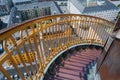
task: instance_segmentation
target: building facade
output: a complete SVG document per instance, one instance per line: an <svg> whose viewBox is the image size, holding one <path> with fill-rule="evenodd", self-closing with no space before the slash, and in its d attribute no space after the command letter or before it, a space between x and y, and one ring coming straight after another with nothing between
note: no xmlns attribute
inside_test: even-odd
<svg viewBox="0 0 120 80"><path fill-rule="evenodd" d="M30 19L37 17L48 15L51 15L51 11L50 7L46 7L42 8L34 7L34 9L28 10L22 10L21 9L20 14L22 21Z"/></svg>
<svg viewBox="0 0 120 80"><path fill-rule="evenodd" d="M41 3L35 2L33 3L20 5L16 5L17 10L19 11L21 20L24 21L29 19L33 19L33 18L45 16L49 15L60 14L60 12L55 3L56 2L50 1L48 2L39 2Z"/></svg>
<svg viewBox="0 0 120 80"><path fill-rule="evenodd" d="M9 11L6 4L5 3L1 3L0 6L0 16L7 14Z"/></svg>
<svg viewBox="0 0 120 80"><path fill-rule="evenodd" d="M9 19L8 24L7 28L8 27L9 27L15 24L23 22L23 21L39 17L46 16L50 15L61 14L60 10L58 8L55 3L56 2L51 1L47 2L45 1L43 2L34 2L26 4L16 5L14 5L14 6L11 10Z"/></svg>
<svg viewBox="0 0 120 80"><path fill-rule="evenodd" d="M13 4L12 0L0 0L0 16L2 16L9 13L10 11L13 6Z"/></svg>

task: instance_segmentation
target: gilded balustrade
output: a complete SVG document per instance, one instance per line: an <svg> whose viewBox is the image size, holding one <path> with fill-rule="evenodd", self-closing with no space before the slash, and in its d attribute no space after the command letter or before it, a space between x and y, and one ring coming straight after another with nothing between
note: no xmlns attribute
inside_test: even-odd
<svg viewBox="0 0 120 80"><path fill-rule="evenodd" d="M114 23L108 21L103 19L91 16L82 15L72 14L61 14L63 15L58 15L50 16L39 18L24 22L24 23L16 25L15 27L11 27L6 29L5 30L0 32L0 41L4 42L3 43L4 48L4 52L0 59L0 70L8 80L12 80L12 79L8 70L10 69L5 69L4 65L11 66L15 69L13 70L19 75L20 79L21 80L25 80L40 79L40 77L44 75L43 72L46 67L51 60L52 59L63 50L67 49L71 46L78 44L88 43L89 44L97 44L104 45L109 35L112 31L114 27ZM25 71L28 75L28 78L26 79L23 74ZM19 69L24 66L24 70ZM30 66L30 69L27 67ZM32 76L31 73L31 72L33 72Z"/></svg>

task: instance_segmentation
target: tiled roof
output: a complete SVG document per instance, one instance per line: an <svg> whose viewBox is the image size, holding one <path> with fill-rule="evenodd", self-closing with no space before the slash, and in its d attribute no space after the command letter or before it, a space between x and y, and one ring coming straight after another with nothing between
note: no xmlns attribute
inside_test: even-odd
<svg viewBox="0 0 120 80"><path fill-rule="evenodd" d="M97 12L102 11L111 10L118 9L115 5L108 1L104 1L106 2L102 5L100 5L89 7L85 7L84 11L82 12L84 13Z"/></svg>
<svg viewBox="0 0 120 80"><path fill-rule="evenodd" d="M68 0L74 5L75 5L76 8L80 10L80 12L84 12L83 11L85 7L81 4L82 2L81 1L83 0Z"/></svg>

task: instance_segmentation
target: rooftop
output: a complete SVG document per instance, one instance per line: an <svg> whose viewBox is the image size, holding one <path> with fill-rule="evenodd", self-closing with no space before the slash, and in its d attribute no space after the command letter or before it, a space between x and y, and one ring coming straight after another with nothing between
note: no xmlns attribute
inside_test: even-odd
<svg viewBox="0 0 120 80"><path fill-rule="evenodd" d="M8 15L4 16L0 17L0 18L4 23L8 23L8 22L10 15Z"/></svg>
<svg viewBox="0 0 120 80"><path fill-rule="evenodd" d="M11 0L15 3L22 2L30 1L32 0Z"/></svg>
<svg viewBox="0 0 120 80"><path fill-rule="evenodd" d="M16 8L19 10L30 10L36 8L42 8L47 7L51 7L51 10L54 11L59 14L60 12L56 6L53 1L50 1L46 2L39 2L41 3L37 2L36 2L29 4L16 5Z"/></svg>
<svg viewBox="0 0 120 80"><path fill-rule="evenodd" d="M85 7L84 11L83 12L83 13L87 13L94 12L103 11L115 9L118 9L115 5L108 1L104 1L106 2L102 5L93 6L89 7Z"/></svg>
<svg viewBox="0 0 120 80"><path fill-rule="evenodd" d="M31 0L12 0L14 5L18 5L31 3Z"/></svg>
<svg viewBox="0 0 120 80"><path fill-rule="evenodd" d="M82 0L73 0L75 1L71 0L69 1L73 3L73 5L75 5L78 9L79 11L80 9L80 12L84 13L97 12L102 11L111 10L118 9L114 4L108 1L99 1L101 0L96 1L97 5L95 6L87 6L83 5L88 3Z"/></svg>
<svg viewBox="0 0 120 80"><path fill-rule="evenodd" d="M81 11L79 12L83 12L84 8L85 8L81 3L82 0L68 0L73 3L74 6L75 4L76 8L77 8Z"/></svg>

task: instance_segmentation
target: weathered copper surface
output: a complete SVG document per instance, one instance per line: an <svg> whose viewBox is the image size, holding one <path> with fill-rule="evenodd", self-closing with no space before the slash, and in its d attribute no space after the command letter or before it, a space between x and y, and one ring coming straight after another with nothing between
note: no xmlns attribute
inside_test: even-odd
<svg viewBox="0 0 120 80"><path fill-rule="evenodd" d="M111 47L105 60L103 64L102 63L102 67L101 67L99 72L100 74L101 80L120 80L120 41L119 40L115 40L111 46ZM99 59L98 66L99 66L105 54L105 52L103 52L100 57Z"/></svg>

